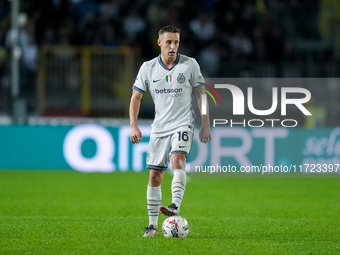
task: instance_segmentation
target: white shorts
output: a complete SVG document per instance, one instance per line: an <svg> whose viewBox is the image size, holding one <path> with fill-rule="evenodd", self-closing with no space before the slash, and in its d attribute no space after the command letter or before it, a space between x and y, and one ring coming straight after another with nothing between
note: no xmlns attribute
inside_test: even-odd
<svg viewBox="0 0 340 255"><path fill-rule="evenodd" d="M183 154L187 156L189 154L193 139L193 130L186 126L184 126L175 130L172 134L165 136L161 137L155 136L151 134L149 143L148 148L146 164L148 169L165 170L168 166L170 162L170 158L172 154L177 153Z"/></svg>

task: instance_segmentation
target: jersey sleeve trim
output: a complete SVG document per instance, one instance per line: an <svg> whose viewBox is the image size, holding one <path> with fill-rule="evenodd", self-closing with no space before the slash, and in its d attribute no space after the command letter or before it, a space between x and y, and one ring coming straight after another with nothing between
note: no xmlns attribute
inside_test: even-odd
<svg viewBox="0 0 340 255"><path fill-rule="evenodd" d="M136 86L134 86L131 88L143 94L145 93L145 91L141 89Z"/></svg>

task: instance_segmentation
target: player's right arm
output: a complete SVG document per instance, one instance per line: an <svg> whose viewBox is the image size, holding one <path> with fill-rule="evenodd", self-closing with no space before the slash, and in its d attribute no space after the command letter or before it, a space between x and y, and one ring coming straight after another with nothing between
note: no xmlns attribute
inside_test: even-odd
<svg viewBox="0 0 340 255"><path fill-rule="evenodd" d="M131 98L129 110L130 124L131 131L130 132L130 139L132 143L139 143L139 140L140 142L142 138L142 134L138 126L137 121L138 116L140 109L140 102L143 96L143 94L134 89L133 90L132 96Z"/></svg>

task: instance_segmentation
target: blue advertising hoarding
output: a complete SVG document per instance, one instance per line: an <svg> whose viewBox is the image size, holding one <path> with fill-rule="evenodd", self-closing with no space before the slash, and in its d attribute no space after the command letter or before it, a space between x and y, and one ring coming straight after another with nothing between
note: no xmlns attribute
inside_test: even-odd
<svg viewBox="0 0 340 255"><path fill-rule="evenodd" d="M0 169L13 170L27 170L31 169L52 170L74 170L84 172L145 171L147 148L151 130L150 126L140 126L144 139L138 144L131 144L130 139L130 126L106 127L95 124L83 124L75 126L38 126L20 125L0 126ZM231 165L238 168L242 166L279 165L324 164L340 164L340 127L332 128L317 128L313 129L299 128L269 128L216 127L211 129L212 141L206 144L200 143L198 137L198 129L196 129L193 143L187 167L209 165Z"/></svg>

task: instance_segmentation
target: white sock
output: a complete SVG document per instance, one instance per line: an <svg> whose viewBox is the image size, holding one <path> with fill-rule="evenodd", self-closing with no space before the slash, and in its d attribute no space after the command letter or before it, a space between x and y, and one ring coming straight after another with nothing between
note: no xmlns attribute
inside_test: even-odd
<svg viewBox="0 0 340 255"><path fill-rule="evenodd" d="M180 169L176 169L174 172L174 174L171 187L172 195L172 203L174 203L178 208L178 213L180 208L180 207L183 197L185 189L186 183L186 175L185 171Z"/></svg>
<svg viewBox="0 0 340 255"><path fill-rule="evenodd" d="M154 226L156 229L158 224L159 208L161 204L162 195L161 192L161 186L157 187L152 187L148 186L147 191L147 206L149 218L149 225L154 225Z"/></svg>

